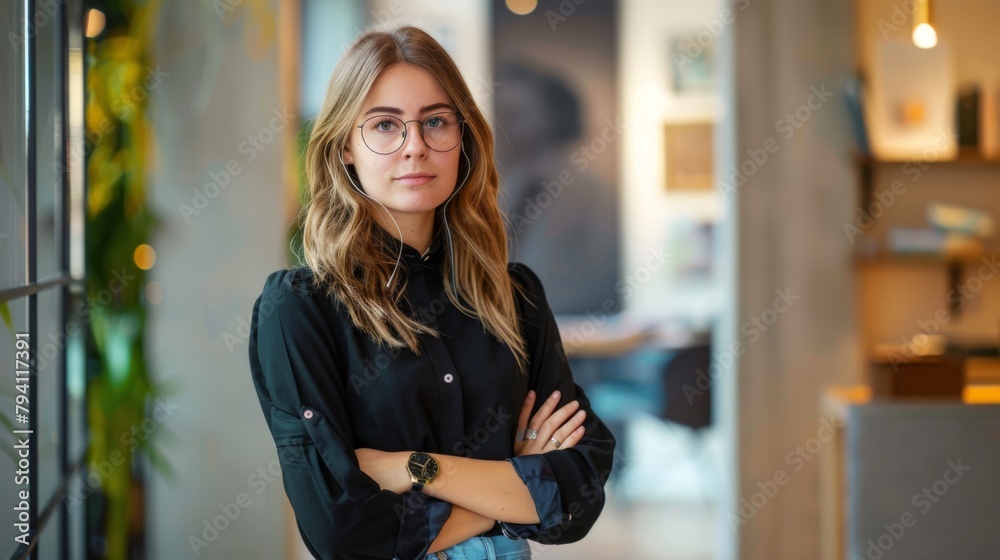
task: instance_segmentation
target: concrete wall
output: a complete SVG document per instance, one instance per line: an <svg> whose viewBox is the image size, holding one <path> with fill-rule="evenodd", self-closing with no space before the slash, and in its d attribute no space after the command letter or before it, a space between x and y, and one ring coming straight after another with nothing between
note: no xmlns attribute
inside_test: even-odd
<svg viewBox="0 0 1000 560"><path fill-rule="evenodd" d="M731 89L735 137L721 166L732 177L735 169L743 168L744 184L730 179L726 206L734 211L737 262L729 283L735 291L737 318L729 333L742 348L735 369L724 369L717 382L736 395L738 434L736 453L739 476L737 500L727 506L725 530L738 535L738 557L744 560L818 558L819 495L817 454L823 452L819 399L824 384L856 382L859 370L851 249L840 225L852 215L856 187L849 157L850 131L838 85L853 66L853 11L848 2L761 0L743 2L734 27L735 87Z"/></svg>
<svg viewBox="0 0 1000 560"><path fill-rule="evenodd" d="M252 306L268 272L285 267L285 227L282 210L282 138L270 128L283 126L282 107L278 93L277 0L266 1L262 13L243 3L219 18L210 3L188 0L163 4L156 56L165 77L151 93L150 116L156 127L150 150L155 162L148 191L162 223L152 243L158 254L152 277L162 288L162 301L150 311L150 367L157 380L175 385L177 392L171 399L177 410L158 428L157 444L178 474L175 480L154 477L149 498L149 558L163 560L181 558L280 558L284 545L284 496L279 478L267 473L269 466L278 471L276 455L249 376L246 333ZM234 162L241 172L228 176L228 185L207 201L207 206L196 205L194 188L204 194L214 172L225 183L227 162ZM241 493L251 500L234 521L227 521L219 505L236 504ZM189 541L192 536L204 539L209 546L195 552ZM226 528L215 535L206 532L204 522ZM246 143L248 136L259 137L259 150ZM181 204L197 209L197 214L181 212Z"/></svg>

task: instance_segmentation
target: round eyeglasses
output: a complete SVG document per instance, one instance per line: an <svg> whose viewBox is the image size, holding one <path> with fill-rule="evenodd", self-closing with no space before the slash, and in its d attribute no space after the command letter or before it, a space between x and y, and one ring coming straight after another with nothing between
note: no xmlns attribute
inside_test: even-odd
<svg viewBox="0 0 1000 560"><path fill-rule="evenodd" d="M426 146L433 151L444 152L450 151L460 144L464 131L464 120L458 115L452 112L444 112L431 115L422 120L403 121L396 117L388 115L377 115L369 118L359 125L365 145L373 152L382 155L390 154L398 150L404 143L407 133L406 125L411 122L420 122L421 135Z"/></svg>

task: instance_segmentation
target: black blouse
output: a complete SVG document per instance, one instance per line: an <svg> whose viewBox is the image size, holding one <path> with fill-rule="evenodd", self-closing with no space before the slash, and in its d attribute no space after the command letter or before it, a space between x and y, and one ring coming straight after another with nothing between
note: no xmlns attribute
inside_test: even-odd
<svg viewBox="0 0 1000 560"><path fill-rule="evenodd" d="M345 308L312 283L313 273L304 267L270 273L254 305L249 344L250 371L262 410L278 452L284 486L305 544L316 558L423 558L450 513L451 504L411 490L401 495L381 488L359 468L353 449L366 447L387 451L418 451L511 462L531 494L541 523L528 525L499 522L490 532L550 544L573 543L586 535L604 506L604 484L612 470L615 440L574 380L565 358L558 330L537 275L524 264L511 263L507 270L531 297L517 297L520 320L528 343L530 364L527 377L519 373L513 353L476 320L461 313L445 295L440 265L445 250L438 239L424 255L406 244L398 273L407 274L408 312L437 329L441 337L422 336L420 357L408 349L381 348L354 326ZM574 447L536 455L513 456L519 410L530 388L537 392L536 411L553 390L561 390L561 406L577 398L586 414L584 438Z"/></svg>

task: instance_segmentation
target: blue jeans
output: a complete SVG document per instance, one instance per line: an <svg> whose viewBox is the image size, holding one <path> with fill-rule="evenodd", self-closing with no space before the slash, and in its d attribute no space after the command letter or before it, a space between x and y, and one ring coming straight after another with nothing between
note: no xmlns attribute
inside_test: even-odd
<svg viewBox="0 0 1000 560"><path fill-rule="evenodd" d="M509 538L503 535L488 537L476 536L440 551L426 555L425 560L523 560L531 558L531 551L527 540L521 539L517 540Z"/></svg>

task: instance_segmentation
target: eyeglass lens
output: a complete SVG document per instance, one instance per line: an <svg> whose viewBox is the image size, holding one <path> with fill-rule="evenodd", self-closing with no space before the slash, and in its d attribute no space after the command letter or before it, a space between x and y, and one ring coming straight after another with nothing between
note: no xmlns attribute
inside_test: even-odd
<svg viewBox="0 0 1000 560"><path fill-rule="evenodd" d="M365 121L361 126L363 142L374 152L381 154L388 154L396 151L403 145L406 134L406 123L400 119L389 115L376 115ZM429 116L422 121L406 121L408 122L419 122L423 139L429 149L436 151L449 151L457 146L461 141L464 126L460 118L454 113L438 113Z"/></svg>

